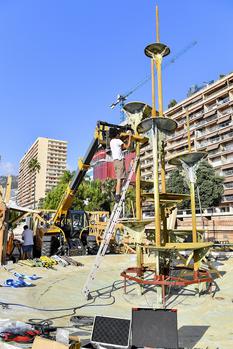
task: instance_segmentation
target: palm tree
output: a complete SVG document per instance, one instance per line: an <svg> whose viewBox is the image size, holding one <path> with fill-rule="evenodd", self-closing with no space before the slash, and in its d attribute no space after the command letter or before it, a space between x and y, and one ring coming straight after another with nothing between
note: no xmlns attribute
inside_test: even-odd
<svg viewBox="0 0 233 349"><path fill-rule="evenodd" d="M35 200L36 189L35 191L36 185L36 173L40 173L39 172L41 168L41 165L37 159L35 158L33 158L29 161L28 166L28 167L31 173L34 174L34 200L33 207L35 210L36 198Z"/></svg>

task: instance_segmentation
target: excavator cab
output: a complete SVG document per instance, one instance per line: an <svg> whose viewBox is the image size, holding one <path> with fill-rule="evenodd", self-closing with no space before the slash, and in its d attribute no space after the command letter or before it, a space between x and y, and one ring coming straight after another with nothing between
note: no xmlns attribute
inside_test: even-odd
<svg viewBox="0 0 233 349"><path fill-rule="evenodd" d="M48 234L43 237L42 255L46 255L49 256L55 254L67 254L71 256L81 255L85 255L89 253L96 253L97 245L95 236L89 236L89 217L88 213L82 210L68 210L67 215L62 215L59 222L57 223L57 227L61 228L64 233L65 237L60 234L59 231L55 232L55 230L53 234Z"/></svg>
<svg viewBox="0 0 233 349"><path fill-rule="evenodd" d="M72 238L77 237L81 238L81 235L88 229L89 223L89 219L87 214L85 211L75 210L70 210L69 213L71 222L71 226L70 237Z"/></svg>
<svg viewBox="0 0 233 349"><path fill-rule="evenodd" d="M88 216L86 212L81 210L69 210L66 216L63 216L60 223L61 228L65 234L69 252L70 255L81 255L86 254L86 237L88 234L88 229L89 223Z"/></svg>

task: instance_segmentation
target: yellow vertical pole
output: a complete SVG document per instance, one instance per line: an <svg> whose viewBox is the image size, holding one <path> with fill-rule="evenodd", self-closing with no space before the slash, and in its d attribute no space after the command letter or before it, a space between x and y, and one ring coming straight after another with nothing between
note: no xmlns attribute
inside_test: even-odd
<svg viewBox="0 0 233 349"><path fill-rule="evenodd" d="M154 59L151 59L151 76L152 86L151 84L152 90L152 118L156 117L156 110L155 93L155 78L154 63Z"/></svg>
<svg viewBox="0 0 233 349"><path fill-rule="evenodd" d="M200 266L200 262L199 251L201 250L194 250L194 279L196 276L196 278L198 277L198 273Z"/></svg>
<svg viewBox="0 0 233 349"><path fill-rule="evenodd" d="M140 162L139 160L136 172L136 218L137 220L141 220L142 218L141 198L141 175L140 166ZM140 144L141 143L137 142L136 147L136 157L140 158Z"/></svg>
<svg viewBox="0 0 233 349"><path fill-rule="evenodd" d="M163 118L163 105L162 84L162 73L161 69L162 65L162 55L158 53L155 57L155 60L157 72L158 95L158 106L159 116ZM161 186L162 192L166 193L166 182L165 161L165 155L163 147L162 146L161 153ZM156 6L156 42L158 43L160 42L159 23L159 13L158 6Z"/></svg>
<svg viewBox="0 0 233 349"><path fill-rule="evenodd" d="M159 194L159 177L158 173L159 169L158 164L158 135L157 128L154 124L153 127L152 141L153 151L153 158L154 180L154 193L155 215L155 244L160 247L161 241L161 224L160 215ZM151 59L151 70L152 92L152 119L156 118L155 92L155 88L154 67L154 61L155 60Z"/></svg>
<svg viewBox="0 0 233 349"><path fill-rule="evenodd" d="M192 178L191 177L190 184L190 193L191 205L192 223L192 240L194 243L197 242L197 233L196 214L195 195L195 191L194 182ZM190 129L189 114L187 108L186 111L186 124L187 128L188 146L188 150L190 154L191 152L191 140Z"/></svg>
<svg viewBox="0 0 233 349"><path fill-rule="evenodd" d="M191 140L190 129L189 114L187 108L186 110L186 124L187 128L188 144L188 151L191 152Z"/></svg>
<svg viewBox="0 0 233 349"><path fill-rule="evenodd" d="M6 204L2 201L2 197L0 194L0 266L2 263L2 261L4 253L4 242L5 224L6 206Z"/></svg>
<svg viewBox="0 0 233 349"><path fill-rule="evenodd" d="M160 42L159 26L159 12L158 5L156 5L156 42Z"/></svg>
<svg viewBox="0 0 233 349"><path fill-rule="evenodd" d="M158 131L157 133L157 128L154 124L153 136L152 134L153 150L154 171L154 195L155 215L155 242L156 246L160 246L161 244L161 227L160 208L159 193L159 189L158 162L158 144L157 139Z"/></svg>
<svg viewBox="0 0 233 349"><path fill-rule="evenodd" d="M163 104L162 87L162 68L161 70L162 62L162 56L161 54L157 54L155 57L156 67L157 71L157 75L158 93L158 106L159 116L162 117L163 115Z"/></svg>
<svg viewBox="0 0 233 349"><path fill-rule="evenodd" d="M159 116L163 116L163 106L162 87L162 74L161 70L162 60L162 55L160 54L158 54L155 56L155 60L157 72L158 93L158 106ZM160 42L159 25L159 14L158 5L156 5L156 42L158 43Z"/></svg>
<svg viewBox="0 0 233 349"><path fill-rule="evenodd" d="M141 177L140 162L139 160L138 165L136 171L136 219L141 221L142 217L141 198ZM137 268L139 268L140 272L139 274L142 278L143 274L141 271L143 266L143 250L141 245L137 243L136 247L137 261ZM141 143L137 142L136 147L136 155L140 160L140 144ZM141 286L139 289L139 293L141 294L142 290Z"/></svg>
<svg viewBox="0 0 233 349"><path fill-rule="evenodd" d="M166 178L165 161L165 156L164 143L162 140L161 149L161 157L160 155L161 161L161 190L164 194L166 191Z"/></svg>
<svg viewBox="0 0 233 349"><path fill-rule="evenodd" d="M195 198L195 190L193 181L191 181L190 184L190 194L191 204L192 222L192 239L195 244L197 241L197 231L196 218L195 211L196 213Z"/></svg>
<svg viewBox="0 0 233 349"><path fill-rule="evenodd" d="M158 130L156 125L154 123L154 135L156 140L153 144L153 154L154 162L156 162L156 166L154 166L154 172L157 174L153 176L155 179L154 188L156 188L154 196L155 206L155 229L156 246L161 246L161 217L162 215L163 223L163 230L164 228L164 211L161 216L160 217L160 211L159 188L159 167L158 163L159 159L158 152ZM163 112L162 101L162 93L161 70L161 59L160 62L160 67L159 67L157 54L155 57L155 62L157 71L158 89L158 104L159 116L162 116ZM161 149L161 181L162 191L166 192L165 183L165 167L162 163L163 154L163 149ZM157 44L160 40L159 31L159 17L158 6L156 6L156 40ZM158 276L160 273L160 257L159 250L155 251L156 273ZM157 286L157 302L161 304L161 287Z"/></svg>
<svg viewBox="0 0 233 349"><path fill-rule="evenodd" d="M12 180L12 176L8 176L7 178L7 182L6 187L4 198L5 203L8 204L10 200L11 192Z"/></svg>

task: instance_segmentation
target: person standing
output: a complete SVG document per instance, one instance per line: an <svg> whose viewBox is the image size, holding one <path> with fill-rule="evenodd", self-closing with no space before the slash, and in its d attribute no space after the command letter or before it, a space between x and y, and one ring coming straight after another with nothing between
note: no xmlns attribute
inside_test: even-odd
<svg viewBox="0 0 233 349"><path fill-rule="evenodd" d="M125 165L123 150L125 150L129 148L131 144L131 139L132 137L130 133L128 136L128 141L126 144L120 139L120 135L118 130L116 129L111 129L110 136L111 140L110 143L110 147L114 164L114 168L117 181L116 185L115 196L115 201L118 203L120 200L121 194L120 196L123 178L124 180L126 176Z"/></svg>
<svg viewBox="0 0 233 349"><path fill-rule="evenodd" d="M40 256L41 258L41 254L43 242L43 238L47 231L47 228L45 223L41 221L39 227L37 227L35 239L35 247L34 251L35 253L35 257L39 258Z"/></svg>
<svg viewBox="0 0 233 349"><path fill-rule="evenodd" d="M22 228L24 229L22 234L23 244L22 249L23 247L23 259L31 259L33 256L33 247L34 243L33 238L33 231L30 229L29 229L28 225L26 225Z"/></svg>

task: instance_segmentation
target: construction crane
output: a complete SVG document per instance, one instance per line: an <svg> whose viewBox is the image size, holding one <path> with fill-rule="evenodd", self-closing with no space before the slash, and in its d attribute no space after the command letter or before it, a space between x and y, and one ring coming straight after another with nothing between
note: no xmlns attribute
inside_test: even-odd
<svg viewBox="0 0 233 349"><path fill-rule="evenodd" d="M131 94L132 94L137 90L147 83L147 82L151 80L151 74L145 78L137 83L136 86L126 93L124 94L118 94L117 97L116 101L111 104L109 108L114 109L118 104L120 108L121 120L122 121L124 121L124 114L123 109L125 102ZM165 69L172 64L178 59L197 44L197 41L192 41L180 51L172 57L173 58L163 65L163 69Z"/></svg>

